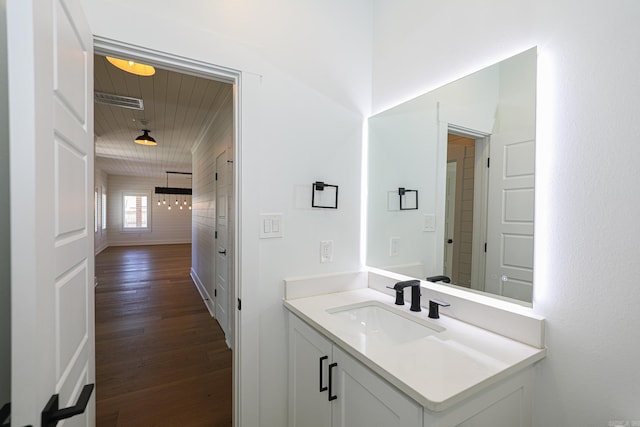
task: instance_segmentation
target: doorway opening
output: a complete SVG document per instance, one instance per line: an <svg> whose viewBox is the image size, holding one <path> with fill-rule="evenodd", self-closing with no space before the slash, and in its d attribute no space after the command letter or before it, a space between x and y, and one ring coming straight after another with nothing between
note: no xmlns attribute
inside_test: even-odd
<svg viewBox="0 0 640 427"><path fill-rule="evenodd" d="M211 256L200 263L208 262L213 266L214 284L210 289L198 279L198 274L192 270L192 277L210 312L217 319L225 332L227 344L231 348L233 357L233 411L235 422L239 421L240 407L239 373L240 349L239 343L240 327L239 314L235 307L235 302L239 297L240 247L239 195L241 186L240 179L240 105L241 75L238 71L131 45L102 38L94 38L94 52L98 55L106 55L134 60L172 72L220 82L231 85L230 97L231 107L230 129L232 142L228 147L224 147L224 161L215 161L221 153L213 153L213 164L209 169L210 174L203 178L208 186L213 187L216 199L211 201L213 205L220 204L225 209L215 209L216 220L211 225L211 234L216 236L216 243L212 245ZM194 192L193 196L194 210L198 196L195 189L200 184L193 181ZM222 184L207 178L216 176L225 178ZM202 144L192 147L192 157L196 156L197 151ZM192 256L192 264L198 263L196 254ZM198 232L192 224L192 236ZM220 268L225 270L224 274L217 274ZM203 129L203 136L209 129ZM164 159L156 159L162 163ZM194 180L199 179L194 174Z"/></svg>
<svg viewBox="0 0 640 427"><path fill-rule="evenodd" d="M444 269L445 275L450 276L452 284L477 290L484 291L486 254L489 144L489 135L476 131L449 124L447 136L447 158L445 204Z"/></svg>

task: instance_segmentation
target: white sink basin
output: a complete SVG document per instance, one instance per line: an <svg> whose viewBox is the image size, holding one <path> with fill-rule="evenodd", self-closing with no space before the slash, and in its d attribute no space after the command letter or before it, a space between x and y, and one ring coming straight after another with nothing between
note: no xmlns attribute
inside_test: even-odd
<svg viewBox="0 0 640 427"><path fill-rule="evenodd" d="M349 329L369 339L399 344L423 338L444 331L442 327L433 323L395 308L376 301L368 301L352 305L332 308L326 311L347 324Z"/></svg>

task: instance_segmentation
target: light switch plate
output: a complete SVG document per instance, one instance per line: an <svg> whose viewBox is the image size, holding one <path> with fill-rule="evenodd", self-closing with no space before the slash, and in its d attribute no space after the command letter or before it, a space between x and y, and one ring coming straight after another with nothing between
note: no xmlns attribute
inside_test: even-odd
<svg viewBox="0 0 640 427"><path fill-rule="evenodd" d="M271 214L260 214L260 239L273 238L279 238L283 237L283 215L279 213L275 213Z"/></svg>
<svg viewBox="0 0 640 427"><path fill-rule="evenodd" d="M389 257L398 256L399 252L400 237L392 237L390 238L389 251Z"/></svg>
<svg viewBox="0 0 640 427"><path fill-rule="evenodd" d="M433 214L424 214L424 224L423 231L425 231L430 232L435 231L435 222L436 224L435 215Z"/></svg>

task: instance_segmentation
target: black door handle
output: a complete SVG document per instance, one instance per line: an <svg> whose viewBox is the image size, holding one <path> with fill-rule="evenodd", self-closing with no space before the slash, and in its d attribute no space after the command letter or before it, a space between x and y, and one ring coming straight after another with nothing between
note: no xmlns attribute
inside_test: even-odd
<svg viewBox="0 0 640 427"><path fill-rule="evenodd" d="M447 242L449 244L453 243L453 239L448 239Z"/></svg>
<svg viewBox="0 0 640 427"><path fill-rule="evenodd" d="M336 400L338 395L334 395L332 389L333 382L332 379L332 372L333 368L337 367L337 363L333 362L335 363L330 364L329 367L328 395L328 399L329 401Z"/></svg>
<svg viewBox="0 0 640 427"><path fill-rule="evenodd" d="M88 384L83 387L78 400L74 406L62 409L58 409L59 399L59 395L57 394L52 395L41 414L41 427L55 427L59 421L65 419L84 413L95 385L93 384Z"/></svg>
<svg viewBox="0 0 640 427"><path fill-rule="evenodd" d="M218 251L219 255L220 254L226 255L226 250L222 250L224 251Z"/></svg>
<svg viewBox="0 0 640 427"><path fill-rule="evenodd" d="M323 361L328 359L328 355L327 357L326 355L319 358L319 392L327 391L327 387L322 385L323 379Z"/></svg>

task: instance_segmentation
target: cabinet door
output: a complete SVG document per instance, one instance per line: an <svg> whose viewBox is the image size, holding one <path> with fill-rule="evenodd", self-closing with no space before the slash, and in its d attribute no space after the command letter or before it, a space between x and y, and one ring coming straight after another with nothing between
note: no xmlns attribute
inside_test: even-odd
<svg viewBox="0 0 640 427"><path fill-rule="evenodd" d="M289 427L331 427L331 403L328 399L328 392L326 388L328 384L328 367L331 357L332 343L310 327L293 315L289 315Z"/></svg>
<svg viewBox="0 0 640 427"><path fill-rule="evenodd" d="M423 408L352 357L347 354L336 346L333 347L333 362L338 364L332 371L332 394L336 395L337 399L333 401L333 427L422 427Z"/></svg>

